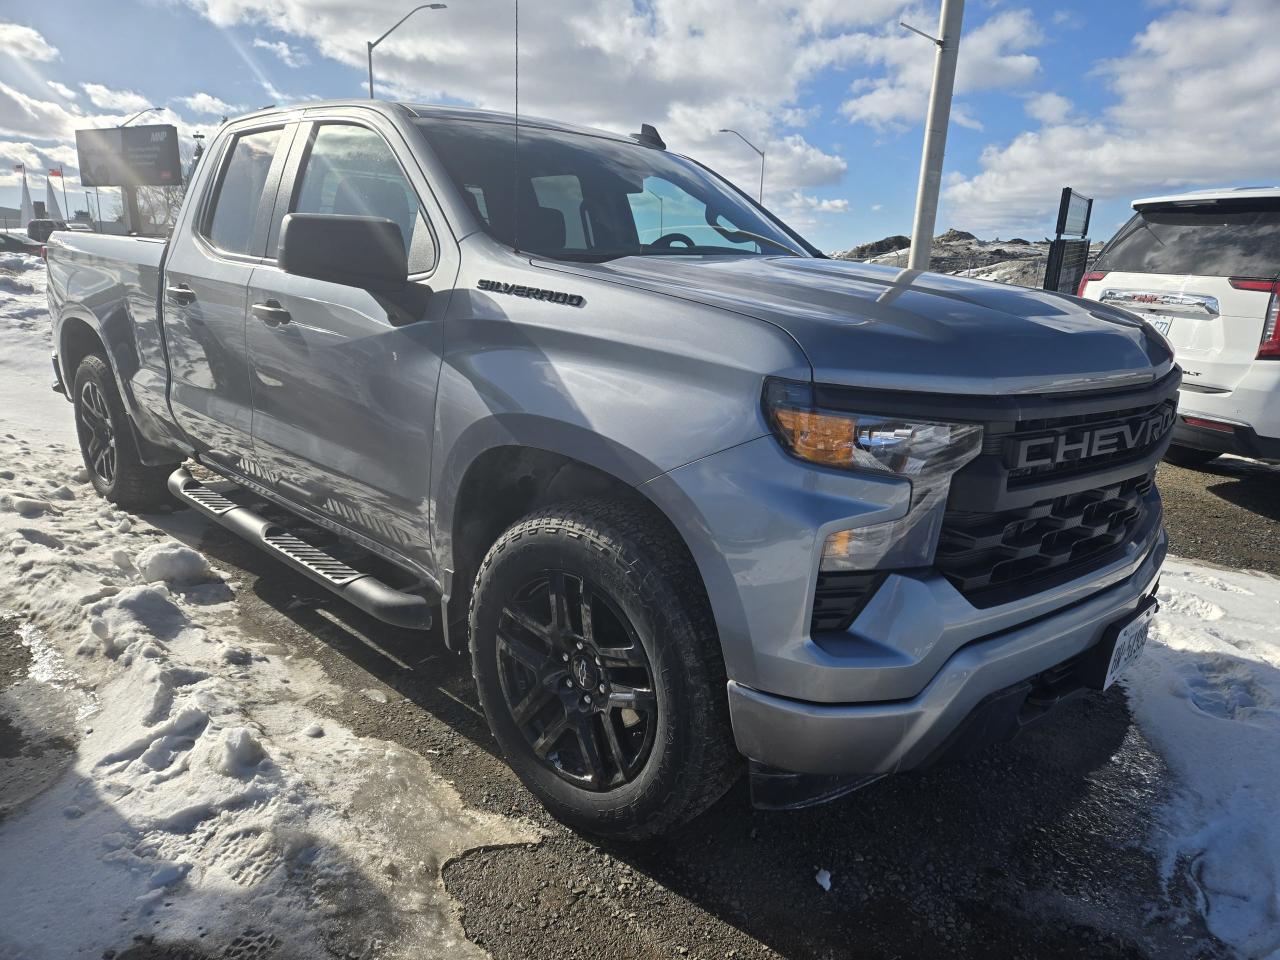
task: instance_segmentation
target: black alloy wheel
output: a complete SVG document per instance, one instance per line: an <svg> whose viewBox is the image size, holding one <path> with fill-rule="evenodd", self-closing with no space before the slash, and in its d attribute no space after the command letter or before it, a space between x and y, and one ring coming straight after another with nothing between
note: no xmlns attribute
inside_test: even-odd
<svg viewBox="0 0 1280 960"><path fill-rule="evenodd" d="M77 426L87 468L104 484L109 486L115 483L117 466L117 438L106 399L95 380L85 380L81 388L75 408Z"/></svg>
<svg viewBox="0 0 1280 960"><path fill-rule="evenodd" d="M97 493L123 509L149 511L173 505L166 486L167 478L183 457L175 450L173 462L147 463L142 460L131 420L122 403L111 367L103 354L89 353L80 361L67 394L73 401L77 436L88 477Z"/></svg>
<svg viewBox="0 0 1280 960"><path fill-rule="evenodd" d="M558 571L546 571L525 583L502 609L496 637L500 684L508 711L539 761L571 784L595 791L610 790L634 780L651 752L657 725L657 704L650 663L634 627L600 589L585 578Z"/></svg>
<svg viewBox="0 0 1280 960"><path fill-rule="evenodd" d="M637 499L622 497L548 505L520 518L496 539L481 562L469 603L469 644L480 703L502 753L523 784L561 821L593 834L632 841L656 836L695 817L722 796L744 768L731 732L721 647L704 588L687 549L658 512Z"/></svg>

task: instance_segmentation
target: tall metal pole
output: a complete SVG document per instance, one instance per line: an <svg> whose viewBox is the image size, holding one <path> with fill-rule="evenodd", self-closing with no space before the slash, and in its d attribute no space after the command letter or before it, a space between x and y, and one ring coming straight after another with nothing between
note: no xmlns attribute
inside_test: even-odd
<svg viewBox="0 0 1280 960"><path fill-rule="evenodd" d="M936 216L961 33L964 0L941 0L940 38L931 38L937 47L934 73L925 131L917 199L907 268L915 270L928 270L930 262L932 239L936 224Z"/></svg>
<svg viewBox="0 0 1280 960"><path fill-rule="evenodd" d="M68 221L71 217L71 213L67 197L65 182L65 173L64 166L58 167L61 190L64 200L64 209L63 214Z"/></svg>
<svg viewBox="0 0 1280 960"><path fill-rule="evenodd" d="M369 99L374 99L373 56L373 49L385 39L411 16L420 10L427 9L435 10L448 8L445 3L427 3L416 6L410 10L390 28L375 40L367 42Z"/></svg>

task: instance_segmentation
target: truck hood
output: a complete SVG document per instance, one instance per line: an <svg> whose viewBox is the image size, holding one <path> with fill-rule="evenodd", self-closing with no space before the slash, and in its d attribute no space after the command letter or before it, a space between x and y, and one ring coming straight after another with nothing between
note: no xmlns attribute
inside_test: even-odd
<svg viewBox="0 0 1280 960"><path fill-rule="evenodd" d="M793 337L811 361L816 381L871 388L969 394L1041 393L1147 384L1171 370L1173 356L1163 339L1134 316L1102 304L1029 288L850 261L785 257L630 257L599 264L556 267L750 315L782 328Z"/></svg>

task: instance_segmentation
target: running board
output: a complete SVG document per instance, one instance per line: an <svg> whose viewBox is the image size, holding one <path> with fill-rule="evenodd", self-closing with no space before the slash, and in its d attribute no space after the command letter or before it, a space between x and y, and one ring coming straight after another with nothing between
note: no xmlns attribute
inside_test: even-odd
<svg viewBox="0 0 1280 960"><path fill-rule="evenodd" d="M261 548L312 580L383 622L404 628L425 630L431 626L434 603L423 596L398 590L369 574L359 571L321 549L300 539L279 523L265 519L247 507L240 506L193 477L185 467L179 467L168 478L168 489L178 500Z"/></svg>

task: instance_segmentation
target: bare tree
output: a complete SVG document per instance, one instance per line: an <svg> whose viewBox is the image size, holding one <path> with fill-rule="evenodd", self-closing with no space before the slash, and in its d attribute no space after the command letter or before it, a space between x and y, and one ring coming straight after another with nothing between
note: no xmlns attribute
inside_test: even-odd
<svg viewBox="0 0 1280 960"><path fill-rule="evenodd" d="M140 224L140 232L148 234L168 234L175 224L185 195L186 182L173 186L144 186L137 188L137 199ZM180 167L184 172L192 169L191 162L194 155L194 144L187 142L179 142Z"/></svg>

